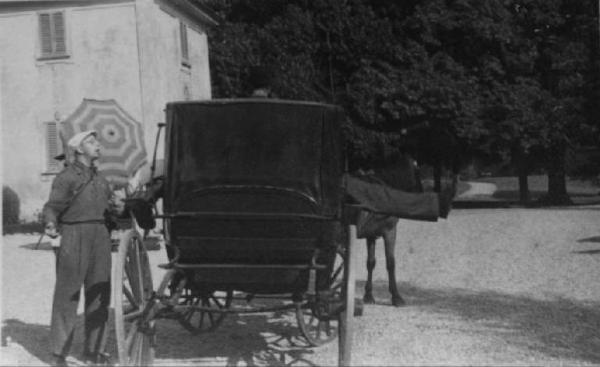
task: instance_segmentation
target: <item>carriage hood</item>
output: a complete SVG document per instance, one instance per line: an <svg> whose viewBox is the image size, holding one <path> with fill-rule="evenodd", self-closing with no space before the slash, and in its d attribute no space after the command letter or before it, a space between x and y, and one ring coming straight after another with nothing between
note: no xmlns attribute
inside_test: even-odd
<svg viewBox="0 0 600 367"><path fill-rule="evenodd" d="M314 214L336 215L339 211L341 200L341 183L344 161L341 131L342 111L337 106L306 102L247 99L243 100L216 100L196 102L176 102L167 105L167 123L166 160L167 179L165 197L165 210L173 214L179 211L201 210L218 204L196 201L197 197L221 190L245 191L259 190L287 193L289 198L296 197L301 201L311 202ZM254 208L248 208L249 203L233 203L226 210L270 211L274 208L261 208L261 204L253 203ZM292 207L285 210L300 210ZM282 197L282 204L287 200Z"/></svg>

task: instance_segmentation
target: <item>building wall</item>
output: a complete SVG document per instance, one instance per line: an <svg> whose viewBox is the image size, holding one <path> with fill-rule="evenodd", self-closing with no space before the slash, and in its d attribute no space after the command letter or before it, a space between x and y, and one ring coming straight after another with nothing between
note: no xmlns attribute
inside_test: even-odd
<svg viewBox="0 0 600 367"><path fill-rule="evenodd" d="M125 0L103 5L101 0L95 0L93 5L67 7L65 13L69 59L42 61L37 59L39 46L38 25L38 9L0 11L0 116L2 128L2 141L3 185L7 185L17 192L21 200L21 219L32 220L41 209L48 196L53 174L46 174L47 154L45 123L68 117L84 99L114 99L134 118L142 123L149 161L152 157L158 122L163 122L165 118L164 109L167 102L188 99L209 99L211 95L209 74L207 37L202 27L185 15L170 8L168 0ZM189 68L182 66L181 59L179 22L182 17L188 25ZM160 145L159 157L164 156Z"/></svg>
<svg viewBox="0 0 600 367"><path fill-rule="evenodd" d="M136 119L141 119L140 79L138 67L137 38L134 3L101 5L67 8L65 15L69 58L62 60L38 61L38 23L37 12L33 10L0 15L1 78L2 112L2 135L3 185L7 185L17 192L21 201L21 218L27 220L33 219L48 197L50 184L54 175L45 175L47 156L45 133L45 122L54 121L55 117L62 119L72 113L84 98L99 99L114 99Z"/></svg>
<svg viewBox="0 0 600 367"><path fill-rule="evenodd" d="M165 121L165 107L168 102L190 99L195 100L211 98L211 90L208 57L208 43L206 35L202 27L175 10L168 6L168 1L147 0L137 0L138 27L140 52L143 113L146 128L145 137L150 158L154 148L157 129L157 123ZM182 17L185 23L189 25L188 30L189 67L183 66L181 62L180 37L180 21ZM163 157L163 145L161 141L158 152L159 159Z"/></svg>

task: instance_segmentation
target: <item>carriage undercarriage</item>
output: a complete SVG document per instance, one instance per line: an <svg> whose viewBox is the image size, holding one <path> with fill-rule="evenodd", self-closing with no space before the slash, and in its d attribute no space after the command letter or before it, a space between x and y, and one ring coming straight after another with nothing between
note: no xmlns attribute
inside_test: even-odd
<svg viewBox="0 0 600 367"><path fill-rule="evenodd" d="M318 347L339 338L339 365L349 365L351 338L349 318L362 314L362 305L354 297L354 268L351 264L351 243L337 248L335 260L327 291L316 291L316 269L325 267L312 261L304 266L297 266L297 271L309 271L308 289L303 293L255 294L229 289L217 289L213 286L202 285L197 278L196 270L211 268L249 269L282 268L289 270L289 265L256 266L252 265L220 264L201 265L179 264L175 260L159 266L167 271L158 287L154 291L148 255L141 235L135 230L130 230L122 236L114 271L115 330L119 365L149 365L153 363L157 338L156 321L160 319L170 319L178 322L193 335L216 331L228 314L249 314L282 311L294 312L298 328L308 347ZM261 299L280 300L275 306L253 306L252 301Z"/></svg>

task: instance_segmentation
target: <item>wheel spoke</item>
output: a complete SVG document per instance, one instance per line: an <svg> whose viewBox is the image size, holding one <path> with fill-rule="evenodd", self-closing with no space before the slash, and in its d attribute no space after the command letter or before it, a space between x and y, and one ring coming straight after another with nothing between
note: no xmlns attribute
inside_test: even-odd
<svg viewBox="0 0 600 367"><path fill-rule="evenodd" d="M321 332L321 321L317 322L315 329L316 339L319 340L320 340Z"/></svg>
<svg viewBox="0 0 600 367"><path fill-rule="evenodd" d="M215 324L213 312L208 311L206 312L208 315L211 328L214 324ZM210 298L206 297L204 297L202 303L204 307L210 307Z"/></svg>
<svg viewBox="0 0 600 367"><path fill-rule="evenodd" d="M192 318L198 311L193 308L190 308L188 312L187 316L185 319L186 321L190 322ZM190 299L189 303L190 303L192 307L193 307L197 306L200 300L198 299Z"/></svg>
<svg viewBox="0 0 600 367"><path fill-rule="evenodd" d="M138 260L133 258L131 252L128 251L128 255L129 262L126 264L125 269L129 283L132 294L137 304L141 304L143 296L141 296L142 289L140 283L138 282L138 278L135 273L138 267Z"/></svg>
<svg viewBox="0 0 600 367"><path fill-rule="evenodd" d="M193 316L196 310L190 309L184 314L184 320L188 322L190 322L190 321Z"/></svg>
<svg viewBox="0 0 600 367"><path fill-rule="evenodd" d="M135 341L136 341L137 336L138 324L137 322L132 325L130 330L128 331L127 336L125 340L125 349L128 353L130 356Z"/></svg>
<svg viewBox="0 0 600 367"><path fill-rule="evenodd" d="M337 283L334 285L332 285L331 289L334 291L341 291L342 287L343 287L343 283Z"/></svg>
<svg viewBox="0 0 600 367"><path fill-rule="evenodd" d="M140 355L141 357L143 338L143 334L139 333L138 332L135 344L135 349L132 354L133 360L133 364L137 366L139 366L141 361L139 360L141 360Z"/></svg>
<svg viewBox="0 0 600 367"><path fill-rule="evenodd" d="M204 320L206 312L202 311L200 311L200 320L198 325L198 329L202 329L203 323L204 325Z"/></svg>
<svg viewBox="0 0 600 367"><path fill-rule="evenodd" d="M221 309L225 306L218 300L219 299L215 297L214 294L210 296L210 297L219 308L220 309Z"/></svg>
<svg viewBox="0 0 600 367"><path fill-rule="evenodd" d="M138 354L138 365L142 366L143 364L144 355L146 351L147 336L143 333L142 332L140 339Z"/></svg>
<svg viewBox="0 0 600 367"><path fill-rule="evenodd" d="M127 299L133 307L138 308L139 306L139 305L136 300L135 300L133 295L130 290L129 290L125 284L123 284L123 293L126 297Z"/></svg>
<svg viewBox="0 0 600 367"><path fill-rule="evenodd" d="M218 311L230 308L233 295L231 291L226 291L226 296L222 297L216 296L219 291L213 292L200 289L198 290L192 290L190 297L186 304L195 307L201 307L202 309L194 309L185 313L185 317L179 318L179 322L189 331L194 334L211 331L215 330L222 322L227 315Z"/></svg>
<svg viewBox="0 0 600 367"><path fill-rule="evenodd" d="M338 277L343 270L343 264L340 264L336 269L334 272L334 273L331 278L333 284L336 280L339 281Z"/></svg>
<svg viewBox="0 0 600 367"><path fill-rule="evenodd" d="M143 310L137 310L124 315L124 320L126 321L130 321L134 319L138 318L143 315Z"/></svg>
<svg viewBox="0 0 600 367"><path fill-rule="evenodd" d="M149 352L149 347L150 341L148 336L144 335L142 342L140 357L140 365L142 366L146 366L149 364L146 360L146 356Z"/></svg>
<svg viewBox="0 0 600 367"><path fill-rule="evenodd" d="M146 302L144 295L145 287L143 279L143 274L141 264L140 246L141 244L137 241L134 242L136 262L137 268L138 282L140 294L140 300L142 305Z"/></svg>
<svg viewBox="0 0 600 367"><path fill-rule="evenodd" d="M129 305L127 306L123 306L122 311L122 315L128 315L135 311L139 310L139 308L134 306Z"/></svg>

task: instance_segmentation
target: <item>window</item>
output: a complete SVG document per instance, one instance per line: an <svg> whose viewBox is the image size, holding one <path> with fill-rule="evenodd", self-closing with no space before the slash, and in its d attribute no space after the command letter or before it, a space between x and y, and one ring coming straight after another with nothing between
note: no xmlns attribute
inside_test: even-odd
<svg viewBox="0 0 600 367"><path fill-rule="evenodd" d="M63 164L55 159L55 157L63 152L62 146L60 141L57 122L48 122L45 124L46 144L46 169L47 173L56 173L62 170Z"/></svg>
<svg viewBox="0 0 600 367"><path fill-rule="evenodd" d="M187 35L187 26L182 22L180 22L180 32L181 54L181 64L187 67L190 67L189 56L188 38Z"/></svg>
<svg viewBox="0 0 600 367"><path fill-rule="evenodd" d="M40 58L42 59L63 58L68 57L66 46L66 33L64 12L60 11L58 12L40 13L39 16L40 44Z"/></svg>

